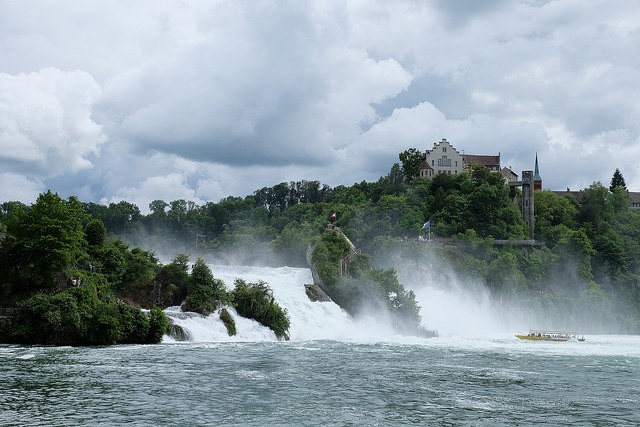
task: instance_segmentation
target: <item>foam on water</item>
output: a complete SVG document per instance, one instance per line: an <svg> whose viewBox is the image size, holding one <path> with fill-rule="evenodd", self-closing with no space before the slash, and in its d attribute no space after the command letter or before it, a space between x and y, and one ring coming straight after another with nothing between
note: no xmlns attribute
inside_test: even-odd
<svg viewBox="0 0 640 427"><path fill-rule="evenodd" d="M322 340L363 343L389 343L393 345L412 345L483 351L490 350L520 353L537 353L553 355L627 355L634 358L640 356L640 336L587 335L585 343L572 341L560 343L521 341L514 336L518 329L500 315L501 310L482 291L471 292L455 287L447 289L423 287L414 287L417 301L422 308L423 326L439 330L440 338L430 339L397 335L382 316L374 314L354 319L333 302L313 302L307 297L304 286L313 282L310 270L303 268L211 265L214 277L223 280L229 290L233 289L234 281L238 278L254 283L261 280L267 283L279 305L287 310L290 320L290 339L295 342ZM230 338L217 312L207 317L194 313L182 313L178 306L164 310L175 324L179 325L188 333L190 342L203 343L228 342L260 342L278 340L273 332L255 321L241 317L231 307L227 307L236 324L237 335ZM175 342L171 337L165 337L164 343Z"/></svg>
<svg viewBox="0 0 640 427"><path fill-rule="evenodd" d="M228 290L233 289L235 280L240 279L253 283L263 280L272 289L276 302L287 311L290 318L290 337L292 341L325 340L375 342L395 336L392 328L381 319L374 316L360 318L356 321L336 304L332 302L312 302L306 294L304 285L314 283L309 269L288 267L273 268L269 267L210 265L214 277L225 282ZM227 308L236 322L237 335L233 337L228 336L225 326L220 320L217 312L206 317L193 313L181 313L177 306L164 310L174 323L182 327L189 335L190 341L199 342L234 341L271 341L276 340L275 334L269 329L252 320L241 317L231 308ZM164 342L173 342L172 338L166 336Z"/></svg>

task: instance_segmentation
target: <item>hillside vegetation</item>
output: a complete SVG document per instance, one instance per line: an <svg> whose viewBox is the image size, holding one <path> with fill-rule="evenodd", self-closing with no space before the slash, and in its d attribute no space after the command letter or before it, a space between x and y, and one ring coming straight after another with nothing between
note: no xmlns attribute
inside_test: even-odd
<svg viewBox="0 0 640 427"><path fill-rule="evenodd" d="M80 202L73 198L59 202L71 210L63 215L74 218L71 225L38 223L42 201L30 207L13 201L0 204L0 225L5 234L0 250L2 301L14 301L54 287L54 273L61 270L104 286L117 297L143 307L175 305L186 299L189 287L188 256L179 257L166 266L159 263L155 254L172 247L172 252L193 253L204 258L244 264L264 263L278 265L306 266L307 245L323 233L331 221L369 257L364 268L353 272L384 275L395 266L391 252L408 260L423 257L426 247L457 273L482 281L495 298L529 299L542 307L580 307L579 301L590 301L597 308L592 314L615 316L621 332L640 333L640 212L630 209L629 197L623 184L606 187L597 181L583 190L581 202L546 191L535 192L535 236L542 246L493 245L495 239L515 241L528 238L528 230L522 219L518 190L504 185L502 177L480 166L459 175L439 175L431 179L416 178L415 167L404 152L402 164L393 164L388 174L375 181L331 188L316 181L281 183L244 197L230 197L200 206L185 200L151 202L148 214L142 214L138 207L125 201L106 205ZM429 221L432 242L428 245L417 239L425 222ZM48 193L40 197L58 197ZM129 245L147 248L129 249ZM341 305L352 304L346 299Z"/></svg>

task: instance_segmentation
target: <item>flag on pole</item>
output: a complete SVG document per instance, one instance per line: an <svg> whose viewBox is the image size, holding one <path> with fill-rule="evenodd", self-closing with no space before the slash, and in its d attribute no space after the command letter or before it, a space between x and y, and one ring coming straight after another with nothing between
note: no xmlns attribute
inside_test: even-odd
<svg viewBox="0 0 640 427"><path fill-rule="evenodd" d="M430 221L428 221L423 225L422 229L430 229Z"/></svg>

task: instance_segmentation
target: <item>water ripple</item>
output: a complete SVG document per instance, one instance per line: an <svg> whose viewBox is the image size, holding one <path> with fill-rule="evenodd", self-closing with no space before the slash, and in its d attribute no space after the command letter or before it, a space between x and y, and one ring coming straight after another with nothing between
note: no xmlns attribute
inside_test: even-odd
<svg viewBox="0 0 640 427"><path fill-rule="evenodd" d="M635 357L603 354L579 355L524 351L502 351L503 344L485 349L446 345L365 344L324 341L291 343L266 342L254 343L168 344L150 346L126 346L77 348L0 346L0 425L213 425L381 425L639 425L640 368Z"/></svg>

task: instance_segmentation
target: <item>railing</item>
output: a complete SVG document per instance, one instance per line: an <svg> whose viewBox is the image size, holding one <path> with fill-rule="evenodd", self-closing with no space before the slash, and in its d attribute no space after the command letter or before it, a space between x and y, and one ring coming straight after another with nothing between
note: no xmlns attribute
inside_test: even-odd
<svg viewBox="0 0 640 427"><path fill-rule="evenodd" d="M348 264L352 261L354 257L361 253L361 249L359 248L355 248L350 254L345 257L341 259L341 277L343 277L347 275L348 271Z"/></svg>

